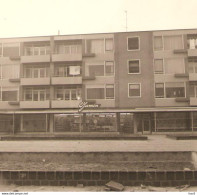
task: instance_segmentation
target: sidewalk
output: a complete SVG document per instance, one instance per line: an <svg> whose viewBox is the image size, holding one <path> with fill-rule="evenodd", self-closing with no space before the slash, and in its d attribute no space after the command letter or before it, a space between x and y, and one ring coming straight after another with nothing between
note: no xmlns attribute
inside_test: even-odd
<svg viewBox="0 0 197 195"><path fill-rule="evenodd" d="M122 152L138 152L145 151L143 152L160 151L197 151L197 140L175 140L168 138L164 135L148 135L148 140L137 141L135 140L115 140L117 141L112 140L108 141L108 140L87 140L76 141L78 140L71 141L67 141L63 140L59 141L55 140L55 141L51 140L43 141L44 140L36 141L0 141L0 152L108 152L106 151L113 152L117 151Z"/></svg>

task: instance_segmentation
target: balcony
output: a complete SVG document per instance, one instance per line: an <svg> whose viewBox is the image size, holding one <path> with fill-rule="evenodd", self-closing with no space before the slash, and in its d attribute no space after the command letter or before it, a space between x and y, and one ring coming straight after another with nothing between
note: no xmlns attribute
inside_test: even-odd
<svg viewBox="0 0 197 195"><path fill-rule="evenodd" d="M197 56L197 49L188 49L188 55L189 57L196 56Z"/></svg>
<svg viewBox="0 0 197 195"><path fill-rule="evenodd" d="M189 73L189 81L197 81L197 73Z"/></svg>
<svg viewBox="0 0 197 195"><path fill-rule="evenodd" d="M41 78L21 78L21 85L25 86L32 85L30 86L35 85L50 85L50 78L48 77L45 77Z"/></svg>
<svg viewBox="0 0 197 195"><path fill-rule="evenodd" d="M30 56L21 56L21 63L43 63L46 62L44 63L50 62L50 55L34 55Z"/></svg>
<svg viewBox="0 0 197 195"><path fill-rule="evenodd" d="M197 106L197 97L190 97L190 106Z"/></svg>
<svg viewBox="0 0 197 195"><path fill-rule="evenodd" d="M50 101L48 100L44 100L46 101L21 101L20 104L20 108L24 109L35 108L50 108Z"/></svg>
<svg viewBox="0 0 197 195"><path fill-rule="evenodd" d="M78 108L78 106L81 101L82 100L53 100L51 103L51 107L54 108Z"/></svg>
<svg viewBox="0 0 197 195"><path fill-rule="evenodd" d="M74 53L70 54L53 54L52 57L52 61L55 62L71 61L82 61L82 53Z"/></svg>
<svg viewBox="0 0 197 195"><path fill-rule="evenodd" d="M4 110L13 109L18 109L19 107L19 102L17 101L11 101L13 102L9 101L0 101L0 109L6 109Z"/></svg>
<svg viewBox="0 0 197 195"><path fill-rule="evenodd" d="M52 77L52 85L56 85L67 84L82 84L82 78L81 76L78 76L74 77Z"/></svg>

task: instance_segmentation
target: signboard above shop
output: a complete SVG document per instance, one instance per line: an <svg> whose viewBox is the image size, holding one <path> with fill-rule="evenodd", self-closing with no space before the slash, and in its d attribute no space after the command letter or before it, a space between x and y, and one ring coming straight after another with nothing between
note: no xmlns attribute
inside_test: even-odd
<svg viewBox="0 0 197 195"><path fill-rule="evenodd" d="M83 101L85 102L80 102L78 106L78 110L79 112L83 111L84 108L99 108L100 106L100 104L94 104L90 103Z"/></svg>

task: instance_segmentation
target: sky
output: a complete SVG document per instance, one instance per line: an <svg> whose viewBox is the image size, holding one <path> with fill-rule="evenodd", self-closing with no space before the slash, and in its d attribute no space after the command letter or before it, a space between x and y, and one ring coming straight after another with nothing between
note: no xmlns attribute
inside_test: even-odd
<svg viewBox="0 0 197 195"><path fill-rule="evenodd" d="M52 35L57 35L59 30L61 35L74 34L100 33L113 32L122 32L126 31L126 10L127 12L127 31L142 31L157 30L180 29L192 29L197 28L197 0L0 0L0 38L11 37L43 36Z"/></svg>

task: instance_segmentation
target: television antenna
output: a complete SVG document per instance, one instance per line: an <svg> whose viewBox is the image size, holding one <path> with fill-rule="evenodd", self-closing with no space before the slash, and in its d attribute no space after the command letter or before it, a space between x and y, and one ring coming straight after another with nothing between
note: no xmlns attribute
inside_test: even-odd
<svg viewBox="0 0 197 195"><path fill-rule="evenodd" d="M126 33L128 28L127 23L127 10L125 10L125 14L126 18L124 19L126 19L125 23L126 21L126 27L125 25L126 31Z"/></svg>

